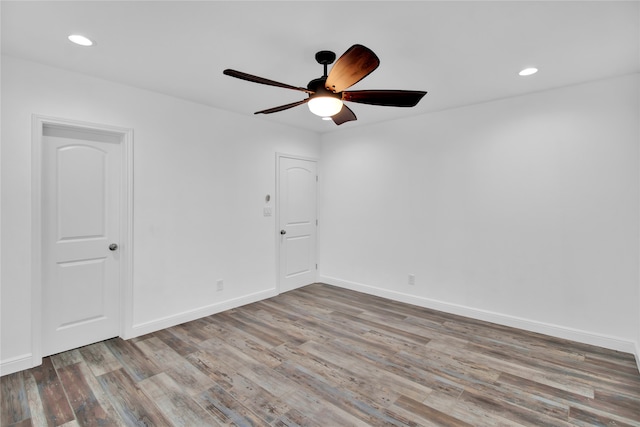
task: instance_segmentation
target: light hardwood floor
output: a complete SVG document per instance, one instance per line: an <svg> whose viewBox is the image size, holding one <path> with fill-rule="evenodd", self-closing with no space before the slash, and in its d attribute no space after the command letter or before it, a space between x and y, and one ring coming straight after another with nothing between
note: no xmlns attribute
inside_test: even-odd
<svg viewBox="0 0 640 427"><path fill-rule="evenodd" d="M368 426L640 426L640 377L632 355L540 335L416 307L321 284L314 284L276 297L127 341L116 338L46 358L42 366L1 378L1 426L108 426L112 425L183 426Z"/></svg>

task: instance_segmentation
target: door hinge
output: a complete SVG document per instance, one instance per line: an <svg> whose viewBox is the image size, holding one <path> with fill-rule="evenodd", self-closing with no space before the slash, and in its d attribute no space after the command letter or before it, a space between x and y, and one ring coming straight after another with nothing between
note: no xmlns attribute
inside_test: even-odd
<svg viewBox="0 0 640 427"><path fill-rule="evenodd" d="M315 264L316 270L318 269L318 264Z"/></svg>
<svg viewBox="0 0 640 427"><path fill-rule="evenodd" d="M316 226L318 226L318 219L316 219L315 224L316 222Z"/></svg>
<svg viewBox="0 0 640 427"><path fill-rule="evenodd" d="M318 175L316 175L316 182L318 182Z"/></svg>

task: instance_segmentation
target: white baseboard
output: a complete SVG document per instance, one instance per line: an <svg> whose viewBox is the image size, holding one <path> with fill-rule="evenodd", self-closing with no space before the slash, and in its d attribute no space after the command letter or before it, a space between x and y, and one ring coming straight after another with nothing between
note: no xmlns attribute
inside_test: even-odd
<svg viewBox="0 0 640 427"><path fill-rule="evenodd" d="M31 353L11 358L6 360L0 361L0 376L8 375L13 373L32 368L33 366L33 357Z"/></svg>
<svg viewBox="0 0 640 427"><path fill-rule="evenodd" d="M640 371L640 349L638 344L616 337L602 335L575 329L488 311L394 291L389 290L358 283L321 275L318 280L324 283L405 303L480 320L569 340L619 351L627 353L634 354Z"/></svg>
<svg viewBox="0 0 640 427"><path fill-rule="evenodd" d="M129 339L171 327L238 307L279 295L276 288L247 295L241 297L202 307L173 315L151 321L138 324L128 329L122 338Z"/></svg>

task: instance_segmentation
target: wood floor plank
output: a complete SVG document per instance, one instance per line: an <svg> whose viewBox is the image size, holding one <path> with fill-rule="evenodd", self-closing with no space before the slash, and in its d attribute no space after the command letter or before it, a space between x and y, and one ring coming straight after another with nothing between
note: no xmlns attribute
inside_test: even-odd
<svg viewBox="0 0 640 427"><path fill-rule="evenodd" d="M66 391L60 381L50 358L43 358L43 364L30 370L37 385L48 425L53 426L59 426L75 419L74 413L67 399Z"/></svg>
<svg viewBox="0 0 640 427"><path fill-rule="evenodd" d="M634 416L627 418L620 413L616 412L612 412L612 407L605 402L583 396L579 394L567 392L554 387L539 383L530 379L524 378L509 374L502 373L498 381L500 387L511 393L516 394L526 393L532 397L547 401L555 402L569 406L571 413L587 413L605 419L611 419L620 424L628 424L640 427L640 415Z"/></svg>
<svg viewBox="0 0 640 427"><path fill-rule="evenodd" d="M546 372L542 367L533 367L526 364L522 364L515 360L505 360L499 355L491 351L485 352L472 352L477 361L487 366L493 366L496 370L517 376L523 376L534 380L538 383L544 384L567 392L579 394L589 398L593 398L595 393L594 387L582 380L552 373Z"/></svg>
<svg viewBox="0 0 640 427"><path fill-rule="evenodd" d="M294 351L298 353L303 352L298 356L288 356L296 360L303 357L311 358L314 357L338 367L338 369L343 369L355 379L364 379L388 387L395 392L397 396L402 395L408 396L421 401L432 392L432 389L419 384L410 379L398 375L384 370L376 369L375 367L363 362L360 358L350 359L340 352L335 351L332 347L312 342L308 342ZM294 350L287 349L291 354ZM390 396L389 400L393 400Z"/></svg>
<svg viewBox="0 0 640 427"><path fill-rule="evenodd" d="M120 418L124 421L127 426L157 426L168 425L171 423L158 410L158 408L147 396L123 368L115 371L110 371L98 377L98 381L109 397Z"/></svg>
<svg viewBox="0 0 640 427"><path fill-rule="evenodd" d="M224 360L224 365L229 366L232 371L240 373L243 376L276 396L281 396L290 392L295 387L295 383L285 377L275 369L269 369L241 351L221 341L215 340L209 340L202 343L203 349L217 355Z"/></svg>
<svg viewBox="0 0 640 427"><path fill-rule="evenodd" d="M154 337L139 342L135 345L148 357L153 359L157 365L161 367L165 373L175 381L190 395L196 395L209 388L214 385L213 381L181 356L165 343L156 337Z"/></svg>
<svg viewBox="0 0 640 427"><path fill-rule="evenodd" d="M193 321L175 326L169 329L173 334L177 336L182 340L189 343L195 347L200 342L209 339L210 335L207 329L209 325L207 318L201 318Z"/></svg>
<svg viewBox="0 0 640 427"><path fill-rule="evenodd" d="M299 412L291 408L288 403L282 398L267 399L266 394L262 394L252 398L248 398L243 401L244 405L253 412L272 425L278 421L287 419L290 423L294 420L301 420L302 418L299 413Z"/></svg>
<svg viewBox="0 0 640 427"><path fill-rule="evenodd" d="M327 345L333 347L338 353L342 353L349 357L361 358L363 363L370 365L371 369L386 371L412 381L424 387L434 390L445 390L449 393L459 395L464 388L460 384L449 379L444 376L408 365L396 360L392 360L393 355L389 355L384 353L377 353L368 349L359 347L357 342L351 343L343 338L341 338ZM452 388L457 390L450 391Z"/></svg>
<svg viewBox="0 0 640 427"><path fill-rule="evenodd" d="M0 425L7 425L14 424L31 417L24 381L23 372L18 372L6 376L6 378L0 385L0 406L2 409L0 416Z"/></svg>
<svg viewBox="0 0 640 427"><path fill-rule="evenodd" d="M264 345L270 347L274 347L281 344L286 341L283 337L280 337L268 330L263 328L256 327L235 317L230 313L226 312L215 317L216 322L223 322L228 325L230 325L248 334L252 339L262 343Z"/></svg>
<svg viewBox="0 0 640 427"><path fill-rule="evenodd" d="M45 413L44 408L36 382L31 372L27 371L23 372L24 376L24 385L25 389L30 412L30 418L32 426L47 426L47 416ZM0 425L4 425L1 422Z"/></svg>
<svg viewBox="0 0 640 427"><path fill-rule="evenodd" d="M465 389L465 391L486 397L514 408L518 407L535 412L536 416L542 418L551 418L562 421L567 421L569 412L570 405L566 403L558 402L540 398L534 394L530 393L524 393L520 390L514 390L508 387L504 387L498 382L493 384L475 384Z"/></svg>
<svg viewBox="0 0 640 427"><path fill-rule="evenodd" d="M569 392L547 384L535 381L535 379L526 377L526 372L522 372L523 376L502 372L496 383L500 385L503 389L511 390L515 393L525 391L532 396L568 405L586 405L594 400L581 394Z"/></svg>
<svg viewBox="0 0 640 427"><path fill-rule="evenodd" d="M216 331L215 337L235 348L256 361L273 368L282 362L278 354L272 351L272 347L268 346L256 341L236 328L227 326L226 332Z"/></svg>
<svg viewBox="0 0 640 427"><path fill-rule="evenodd" d="M118 418L113 417L111 413L112 408L108 407L96 397L96 395L89 384L89 380L96 380L90 374L88 367L83 373L81 363L77 363L61 368L58 372L61 382L64 386L76 420L83 426L94 427L107 425L120 426L124 426L124 423Z"/></svg>
<svg viewBox="0 0 640 427"><path fill-rule="evenodd" d="M633 355L612 350L604 351L598 348L599 352L585 352L585 362L591 369L591 367L598 372L606 372L615 375L624 375L625 378L635 383L640 382L640 379L637 375L637 366Z"/></svg>
<svg viewBox="0 0 640 427"><path fill-rule="evenodd" d="M67 366L78 363L84 362L84 359L78 348L68 351L64 352L53 355L50 358L53 365L56 369L60 369Z"/></svg>
<svg viewBox="0 0 640 427"><path fill-rule="evenodd" d="M565 383L573 382L588 387L598 387L604 392L612 392L616 393L625 392L637 393L640 389L640 384L629 381L623 376L608 372L604 373L597 370L592 370L585 366L584 360L559 360L548 354L539 354L521 353L510 348L506 348L500 345L494 344L490 347L471 343L466 347L469 354L479 353L491 355L502 360L516 361L517 364L545 372L548 378L562 379ZM479 347L477 351L473 349Z"/></svg>
<svg viewBox="0 0 640 427"><path fill-rule="evenodd" d="M495 412L475 404L467 400L459 398L461 395L452 401L451 396L442 391L438 390L429 395L427 399L422 404L449 415L454 418L475 426L489 426L512 427L523 427L523 424L514 421L503 417ZM530 427L537 427L544 424L535 424Z"/></svg>
<svg viewBox="0 0 640 427"><path fill-rule="evenodd" d="M298 315L293 315L283 310L278 310L277 307L271 304L267 301L262 301L258 303L261 310L255 311L255 316L260 319L265 323L276 329L288 329L290 334L295 335L299 342L305 342L311 340L319 342L334 338L329 334L322 330L313 327L306 323L303 317Z"/></svg>
<svg viewBox="0 0 640 427"><path fill-rule="evenodd" d="M230 389L233 385L235 369L222 361L220 357L207 351L200 351L189 354L186 358L190 363L214 381L214 383L222 387L226 390Z"/></svg>
<svg viewBox="0 0 640 427"><path fill-rule="evenodd" d="M319 374L294 363L287 361L280 365L276 370L293 379L301 386L311 390L316 394L320 396L326 401L352 414L363 421L371 425L379 425L400 426L407 425L403 422L403 418L392 412L381 409L381 406L364 396L361 396L348 390L340 388L330 383Z"/></svg>
<svg viewBox="0 0 640 427"><path fill-rule="evenodd" d="M198 403L221 423L225 425L234 425L239 427L250 426L265 426L275 418L271 416L271 420L267 420L263 419L249 409L222 388L216 385L210 389L203 392L195 398Z"/></svg>
<svg viewBox="0 0 640 427"><path fill-rule="evenodd" d="M188 394L183 392L181 386L165 373L161 373L152 377L146 379L138 383L141 388L150 399L155 402L161 413L170 421L171 425L183 427L204 426L214 426L225 425L217 421Z"/></svg>
<svg viewBox="0 0 640 427"><path fill-rule="evenodd" d="M99 376L105 373L120 369L122 365L104 343L105 342L99 342L79 349L79 351L87 365L91 370L94 376Z"/></svg>
<svg viewBox="0 0 640 427"><path fill-rule="evenodd" d="M570 426L567 413L567 419L563 420L545 415L524 407L513 404L498 397L477 391L471 388L466 388L460 398L461 401L468 402L480 408L485 412L493 414L497 414L506 419L511 420L519 424L530 426L543 425L553 427L565 427Z"/></svg>
<svg viewBox="0 0 640 427"><path fill-rule="evenodd" d="M599 403L598 406L600 408L604 407L614 409L615 413L629 420L640 419L640 396L607 390L605 391L596 388L594 400Z"/></svg>
<svg viewBox="0 0 640 427"><path fill-rule="evenodd" d="M176 327L162 330L153 333L154 337L158 338L162 341L177 353L182 356L185 356L198 350L197 344L186 334L184 333L182 329L177 329Z"/></svg>
<svg viewBox="0 0 640 427"><path fill-rule="evenodd" d="M320 355L319 357L307 352L301 347L296 348L286 347L281 350L287 351L288 359L318 374L328 382L333 385L342 389L348 390L357 395L363 395L381 407L386 407L396 400L400 394L395 388L390 387L388 383L376 381L376 375L358 375L356 367L359 361L352 361L343 359L337 363L328 360Z"/></svg>
<svg viewBox="0 0 640 427"><path fill-rule="evenodd" d="M136 381L140 381L157 374L162 371L160 367L150 357L143 353L133 340L129 341L125 341L119 338L115 338L104 342L105 344L119 361L128 374ZM147 339L152 337L147 335Z"/></svg>
<svg viewBox="0 0 640 427"><path fill-rule="evenodd" d="M400 321L392 318L386 320L382 319L372 320L374 323L381 323L387 326L386 331L394 332L390 328L399 329L406 332L408 338L418 343L426 344L435 339L455 345L463 345L468 343L468 339L463 335L458 336L448 334L446 330L441 324L430 321L424 322L422 319L418 320L414 317L408 315L404 320ZM371 316L359 316L365 319Z"/></svg>
<svg viewBox="0 0 640 427"><path fill-rule="evenodd" d="M404 328L398 328L389 325L389 322L379 318L375 318L376 320L370 320L361 316L353 316L338 312L333 312L330 316L344 323L366 325L367 329L367 332L377 331L384 332L397 336L416 343L425 345L431 340L421 335L410 333Z"/></svg>
<svg viewBox="0 0 640 427"><path fill-rule="evenodd" d="M358 418L350 412L324 399L311 390L305 388L301 388L284 397L288 405L296 410L299 415L303 419L297 418L303 422L301 426L320 427L337 426L362 427L366 427L371 425Z"/></svg>
<svg viewBox="0 0 640 427"><path fill-rule="evenodd" d="M258 317L254 315L254 311L249 308L245 309L247 310L234 312L234 318L241 322L242 322L242 330L253 329L261 332L257 336L262 337L266 334L273 334L280 342L275 341L271 343L271 346L276 346L283 342L287 342L300 344L305 342L305 338L287 328L277 329L264 322Z"/></svg>
<svg viewBox="0 0 640 427"><path fill-rule="evenodd" d="M394 404L395 405L407 410L424 420L427 420L432 423L439 426L462 427L473 427L472 425L445 413L426 405L405 396L400 396Z"/></svg>
<svg viewBox="0 0 640 427"><path fill-rule="evenodd" d="M9 427L31 427L33 426L31 418L27 418L19 422L8 425L1 425L4 427L4 426Z"/></svg>
<svg viewBox="0 0 640 427"><path fill-rule="evenodd" d="M82 427L94 425L207 427L211 426L320 427L366 426L557 426L640 426L640 377L633 355L440 312L322 284L313 284L264 300L125 341L117 338L45 358L39 367L0 378L0 425L9 427L46 426Z"/></svg>
<svg viewBox="0 0 640 427"><path fill-rule="evenodd" d="M270 392L241 374L234 375L234 386L229 390L229 394L262 419L270 423L289 412L291 409L282 396L276 396Z"/></svg>
<svg viewBox="0 0 640 427"><path fill-rule="evenodd" d="M408 364L425 372L429 372L448 379L461 385L491 384L498 379L500 372L490 367L472 362L460 357L453 357L449 354L428 349L418 354L408 352L404 350L399 352L391 359L401 364Z"/></svg>
<svg viewBox="0 0 640 427"><path fill-rule="evenodd" d="M637 423L629 424L616 418L612 418L606 415L598 414L592 411L573 407L570 408L569 419L574 425L585 426L604 426L627 427L634 427L638 425Z"/></svg>
<svg viewBox="0 0 640 427"><path fill-rule="evenodd" d="M321 426L321 424L314 422L303 415L299 411L292 409L271 423L271 426L276 427L301 427L305 426L312 427Z"/></svg>

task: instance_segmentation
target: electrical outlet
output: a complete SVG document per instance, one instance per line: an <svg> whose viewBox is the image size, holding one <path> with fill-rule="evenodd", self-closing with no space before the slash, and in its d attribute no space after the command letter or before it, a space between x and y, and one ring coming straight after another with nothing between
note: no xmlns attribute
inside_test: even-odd
<svg viewBox="0 0 640 427"><path fill-rule="evenodd" d="M411 285L415 285L415 275L413 274L409 274L408 277L408 284Z"/></svg>
<svg viewBox="0 0 640 427"><path fill-rule="evenodd" d="M224 284L223 280L218 280L217 283L217 291L222 291L224 288Z"/></svg>

